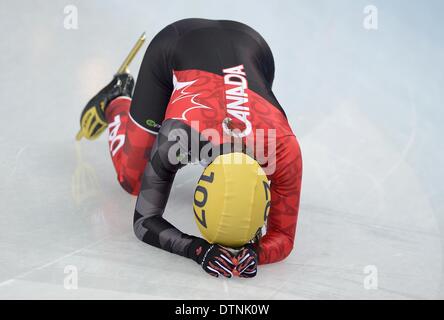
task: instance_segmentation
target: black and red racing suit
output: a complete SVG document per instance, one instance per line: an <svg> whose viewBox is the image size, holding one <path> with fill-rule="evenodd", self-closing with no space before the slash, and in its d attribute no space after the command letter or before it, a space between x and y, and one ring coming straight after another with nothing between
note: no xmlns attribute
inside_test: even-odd
<svg viewBox="0 0 444 320"><path fill-rule="evenodd" d="M225 144L232 139L223 128L223 121L228 118L232 120L231 127L242 129L246 135L241 138L247 146L253 141L261 141L265 147L260 152L272 154L263 166L271 183L271 206L268 217L265 236L259 241L259 264L278 262L288 256L293 247L300 199L302 168L301 152L297 140L290 127L285 114L272 91L274 75L274 61L270 49L265 41L255 30L239 22L196 19L185 19L169 25L156 35L148 47L139 72L133 99L123 97L113 100L106 110L106 115L109 126L109 143L110 151L120 184L128 192L138 196L134 217L134 230L139 239L149 244L186 257L191 257L192 244L196 237L183 233L162 217L176 173L184 164L168 162L168 151L178 141L170 141L169 136L176 128L198 139L199 150L209 143ZM216 130L221 137L217 142L206 134L206 129ZM276 140L272 151L267 148L270 139ZM183 148L191 148L190 143Z"/></svg>

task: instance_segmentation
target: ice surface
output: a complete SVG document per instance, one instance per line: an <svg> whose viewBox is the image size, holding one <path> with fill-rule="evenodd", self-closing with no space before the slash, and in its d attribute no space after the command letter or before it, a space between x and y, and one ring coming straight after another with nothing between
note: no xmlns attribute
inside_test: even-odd
<svg viewBox="0 0 444 320"><path fill-rule="evenodd" d="M0 11L0 97L1 101L0 136L0 298L127 299L166 298L257 299L378 299L444 298L443 261L444 221L443 71L442 15L444 4L439 1L371 1L379 10L379 30L370 31L363 28L365 1L168 1L19 1L5 0ZM117 183L104 136L97 141L75 143L79 113L89 98L109 80L138 36L146 30L148 40L167 24L186 17L240 20L258 30L271 46L276 62L275 94L285 109L301 144L304 162L303 189L295 249L285 262L261 267L255 279L215 279L206 275L195 263L141 243L132 233L132 217L135 199L124 192ZM191 210L192 191L201 169L191 165L178 174L165 216L183 231L198 234ZM69 4L77 5L79 29L64 29L64 7ZM74 265L78 271L78 290L64 289L65 266ZM364 285L367 266L376 266L378 273L378 289L368 290ZM136 76L141 59L139 54L131 68Z"/></svg>

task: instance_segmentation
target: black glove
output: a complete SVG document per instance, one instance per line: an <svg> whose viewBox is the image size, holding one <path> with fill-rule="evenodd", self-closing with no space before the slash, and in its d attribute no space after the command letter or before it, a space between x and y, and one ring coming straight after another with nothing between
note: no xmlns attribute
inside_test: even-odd
<svg viewBox="0 0 444 320"><path fill-rule="evenodd" d="M194 260L201 265L204 270L209 274L216 277L223 276L229 278L233 277L233 271L236 265L233 263L234 255L230 252L224 248L216 244L212 245L203 239L199 238L195 238L190 246L188 250L188 257Z"/></svg>
<svg viewBox="0 0 444 320"><path fill-rule="evenodd" d="M77 136L77 141L84 137L90 140L98 138L108 125L105 118L105 111L110 102L116 98L122 96L132 97L134 86L134 79L128 72L123 74L118 74L114 76L113 80L88 102L81 114L80 121L80 126L81 128Z"/></svg>
<svg viewBox="0 0 444 320"><path fill-rule="evenodd" d="M249 278L255 277L257 273L258 257L255 246L251 244L247 244L244 248L239 251L236 256L234 261L236 265L234 272L234 274L240 277Z"/></svg>
<svg viewBox="0 0 444 320"><path fill-rule="evenodd" d="M234 257L229 251L224 248L220 246L215 244L210 247L203 258L202 264L202 268L208 273L213 276L217 277L222 276L229 278L233 277L233 272L235 265L233 262Z"/></svg>

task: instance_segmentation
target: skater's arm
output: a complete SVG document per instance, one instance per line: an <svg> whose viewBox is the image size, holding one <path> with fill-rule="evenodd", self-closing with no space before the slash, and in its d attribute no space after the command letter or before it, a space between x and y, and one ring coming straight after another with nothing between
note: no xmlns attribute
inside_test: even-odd
<svg viewBox="0 0 444 320"><path fill-rule="evenodd" d="M294 242L296 226L298 214L301 187L302 167L302 161L299 146L294 136L289 136L284 138L277 151L277 163L276 170L271 179L271 206L267 222L267 231L265 236L260 240L259 251L259 264L265 264L277 262L286 258L292 250Z"/></svg>
<svg viewBox="0 0 444 320"><path fill-rule="evenodd" d="M180 157L170 158L172 154L176 155L176 152L171 153L171 150L183 150L187 153L189 148L187 139L180 139L176 140L177 135L186 131L173 127L179 122L174 121L165 121L161 129L153 146L149 162L143 175L142 184L136 205L133 225L136 236L142 241L148 244L179 255L193 259L197 261L198 255L203 252L210 246L205 240L192 236L183 233L162 217L169 197L174 178L178 170L187 163L179 162ZM203 250L198 250L198 254L194 251L201 245Z"/></svg>

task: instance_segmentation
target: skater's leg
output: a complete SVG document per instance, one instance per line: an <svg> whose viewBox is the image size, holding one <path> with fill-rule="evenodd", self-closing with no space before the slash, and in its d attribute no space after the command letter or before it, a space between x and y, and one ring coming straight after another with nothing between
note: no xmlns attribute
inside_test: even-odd
<svg viewBox="0 0 444 320"><path fill-rule="evenodd" d="M113 163L117 173L118 180L122 187L128 192L134 195L138 194L140 188L141 176L148 160L150 151L157 135L148 132L144 130L133 121L129 115L129 111L131 103L131 98L127 97L119 97L112 101L106 110L106 117L109 129L108 134L109 148Z"/></svg>
<svg viewBox="0 0 444 320"><path fill-rule="evenodd" d="M173 88L171 60L169 49L176 39L177 35L173 27L168 26L156 35L149 45L142 62L138 76L133 98L125 97L119 97L112 101L106 110L106 117L109 127L109 146L114 166L117 172L119 182L125 190L132 194L137 195L140 189L141 178L150 155L151 149L161 126Z"/></svg>

